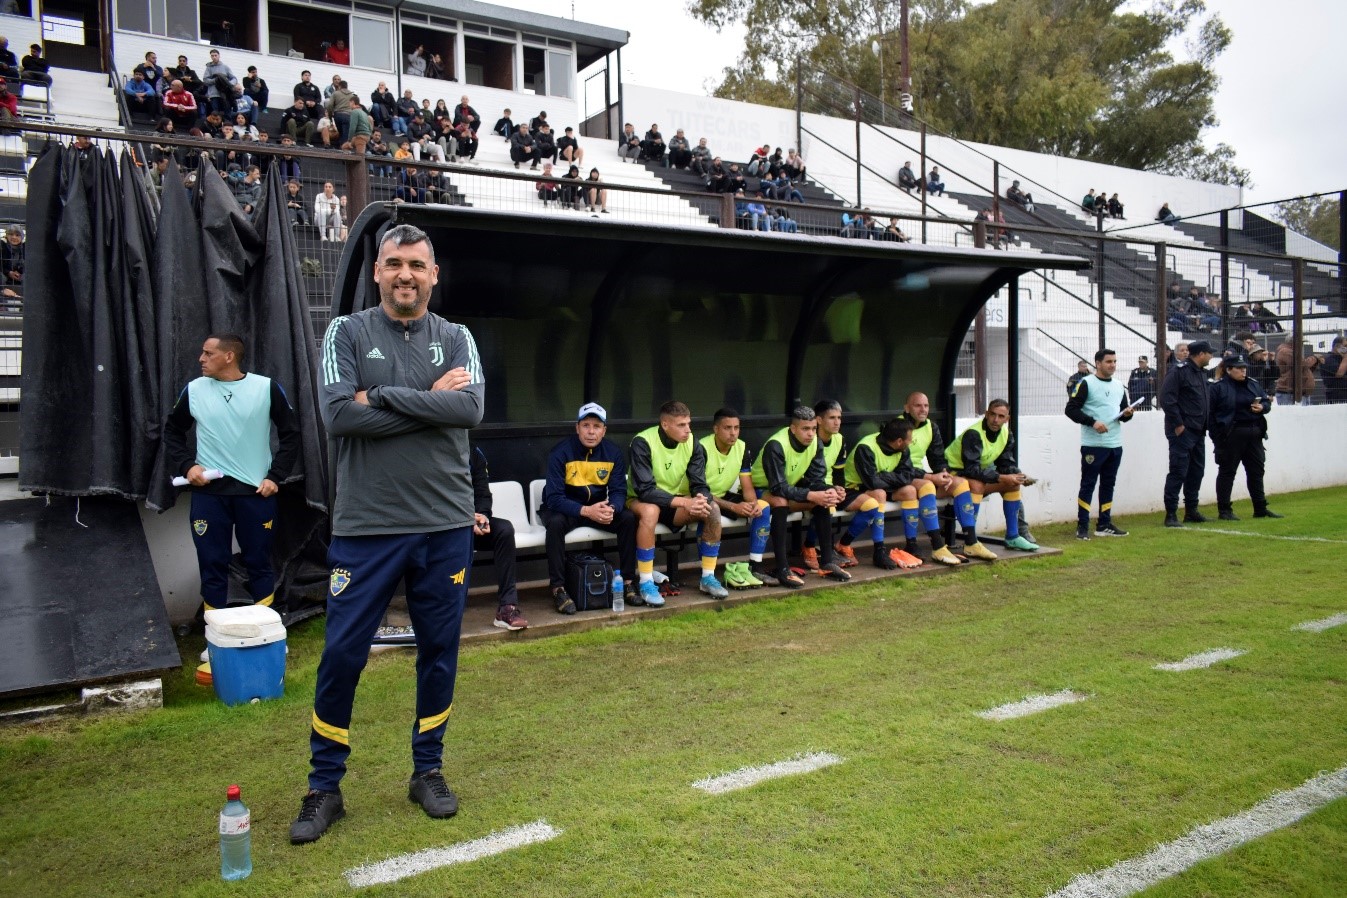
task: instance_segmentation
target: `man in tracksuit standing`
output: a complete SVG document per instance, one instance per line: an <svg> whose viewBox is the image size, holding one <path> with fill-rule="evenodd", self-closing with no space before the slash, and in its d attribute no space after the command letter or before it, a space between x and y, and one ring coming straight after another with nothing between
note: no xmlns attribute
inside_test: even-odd
<svg viewBox="0 0 1347 898"><path fill-rule="evenodd" d="M1185 507L1184 523L1202 523L1207 520L1198 510L1200 490L1204 474L1206 453L1205 438L1209 415L1209 386L1205 369L1213 354L1212 347L1205 341L1196 341L1188 344L1188 358L1175 364L1167 373L1158 399L1165 416L1164 426L1169 443L1169 469L1164 488L1165 527L1182 527L1177 515L1178 500L1182 489Z"/></svg>
<svg viewBox="0 0 1347 898"><path fill-rule="evenodd" d="M485 387L477 346L467 329L428 312L427 305L439 272L427 234L403 224L388 231L381 240L372 276L380 291L381 306L332 320L323 340L321 363L321 410L329 435L336 440L336 488L329 559L331 570L325 648L318 669L312 720L310 790L290 831L291 843L314 842L345 810L339 787L350 751L349 730L354 693L374 635L400 581L405 578L408 608L417 637L417 697L412 733L413 772L407 794L433 818L452 817L459 803L441 775L442 742L453 699L461 621L473 551L474 506L467 432L482 419Z"/></svg>
<svg viewBox="0 0 1347 898"><path fill-rule="evenodd" d="M1101 349L1095 353L1095 373L1087 375L1075 384L1065 410L1067 417L1081 425L1081 484L1078 496L1078 523L1076 537L1081 540L1090 540L1089 519L1096 482L1099 486L1099 513L1096 526L1097 536L1126 537L1127 532L1113 523L1111 511L1117 474L1123 454L1121 424L1131 419L1134 411L1129 407L1126 387L1113 379L1117 365L1116 353L1109 349Z"/></svg>

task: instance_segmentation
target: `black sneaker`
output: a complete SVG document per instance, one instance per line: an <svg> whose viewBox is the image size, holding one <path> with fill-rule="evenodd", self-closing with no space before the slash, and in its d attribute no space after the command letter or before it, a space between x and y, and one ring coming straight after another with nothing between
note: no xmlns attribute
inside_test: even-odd
<svg viewBox="0 0 1347 898"><path fill-rule="evenodd" d="M1184 523L1205 523L1210 520L1203 515L1195 508L1186 510L1183 519Z"/></svg>
<svg viewBox="0 0 1347 898"><path fill-rule="evenodd" d="M564 587L558 587L554 589L552 594L557 612L566 615L572 615L576 613L577 609L573 601Z"/></svg>
<svg viewBox="0 0 1347 898"><path fill-rule="evenodd" d="M780 585L780 580L775 572L766 568L761 562L750 563L750 570L753 576L759 580L766 586L772 587Z"/></svg>
<svg viewBox="0 0 1347 898"><path fill-rule="evenodd" d="M1263 511L1254 513L1254 518L1281 519L1285 517L1269 509L1264 509Z"/></svg>
<svg viewBox="0 0 1347 898"><path fill-rule="evenodd" d="M443 778L440 769L436 768L410 777L408 799L419 804L429 817L440 819L454 816L458 809L458 799Z"/></svg>
<svg viewBox="0 0 1347 898"><path fill-rule="evenodd" d="M1099 536L1110 537L1124 537L1128 535L1128 531L1121 528L1111 522L1097 524L1095 530L1095 534Z"/></svg>
<svg viewBox="0 0 1347 898"><path fill-rule="evenodd" d="M852 578L850 574L842 568L842 566L835 561L824 564L821 564L819 573L824 577L842 582L850 581Z"/></svg>
<svg viewBox="0 0 1347 898"><path fill-rule="evenodd" d="M301 844L317 841L333 823L345 816L344 802L340 792L310 790L304 798L298 818L292 824L289 832L291 844Z"/></svg>
<svg viewBox="0 0 1347 898"><path fill-rule="evenodd" d="M1165 514L1164 525L1165 527L1174 528L1178 528L1183 526L1179 520L1176 512L1170 511Z"/></svg>
<svg viewBox="0 0 1347 898"><path fill-rule="evenodd" d="M899 564L890 556L888 551L881 545L877 544L873 550L872 562L876 568L886 571L896 570Z"/></svg>
<svg viewBox="0 0 1347 898"><path fill-rule="evenodd" d="M1075 535L1077 540L1088 541L1091 539L1090 532L1088 524L1078 524Z"/></svg>
<svg viewBox="0 0 1347 898"><path fill-rule="evenodd" d="M1223 510L1218 513L1218 520L1237 522L1241 519L1230 510Z"/></svg>

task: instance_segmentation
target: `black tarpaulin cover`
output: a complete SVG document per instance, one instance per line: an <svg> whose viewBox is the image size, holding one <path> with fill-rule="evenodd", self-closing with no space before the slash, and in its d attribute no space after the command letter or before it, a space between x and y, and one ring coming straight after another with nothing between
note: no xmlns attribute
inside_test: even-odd
<svg viewBox="0 0 1347 898"><path fill-rule="evenodd" d="M203 159L196 191L188 191L174 162L169 161L156 223L146 182L129 158L85 152L53 146L32 168L29 190L29 271L25 309L21 411L21 490L82 496L103 494L146 500L148 507L164 511L178 500L162 446L162 424L182 388L201 372L197 360L202 342L210 332L237 331L247 342L244 369L276 379L288 396L301 424L300 461L282 491L283 522L277 532L278 597L284 605L288 590L311 591L296 581L293 566L308 557L321 567L321 537L326 510L325 441L318 415L314 360L316 345L279 182L269 183L255 222L249 222L216 171Z"/></svg>

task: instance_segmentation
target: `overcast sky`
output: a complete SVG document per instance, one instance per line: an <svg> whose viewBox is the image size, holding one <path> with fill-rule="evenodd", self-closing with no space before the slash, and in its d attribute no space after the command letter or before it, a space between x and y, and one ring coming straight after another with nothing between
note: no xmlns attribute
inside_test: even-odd
<svg viewBox="0 0 1347 898"><path fill-rule="evenodd" d="M1204 137L1209 146L1225 141L1237 150L1237 162L1252 171L1254 187L1245 194L1249 203L1347 188L1347 121L1342 38L1347 34L1347 4L1330 0L1282 0L1274 4L1249 0L1208 0L1209 10L1217 10L1234 35L1232 45L1218 60L1217 114L1222 124ZM681 0L646 3L615 0L537 0L530 7L541 13L594 23L631 32L630 44L621 53L626 82L702 95L718 82L723 68L734 63L744 43L739 27L720 34L694 21Z"/></svg>

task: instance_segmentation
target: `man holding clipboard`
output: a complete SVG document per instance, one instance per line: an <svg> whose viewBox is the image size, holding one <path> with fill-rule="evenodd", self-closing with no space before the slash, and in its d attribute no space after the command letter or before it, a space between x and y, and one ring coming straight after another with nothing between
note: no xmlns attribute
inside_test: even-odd
<svg viewBox="0 0 1347 898"><path fill-rule="evenodd" d="M1114 487L1123 452L1121 423L1131 419L1135 403L1128 404L1126 387L1112 378L1118 365L1114 350L1104 348L1095 353L1095 373L1083 377L1073 388L1065 410L1067 416L1081 425L1081 484L1078 499L1078 523L1076 537L1081 540L1090 540L1089 518L1096 482L1099 486L1099 513L1094 533L1100 536L1126 536L1128 532L1114 525L1111 516Z"/></svg>

